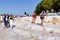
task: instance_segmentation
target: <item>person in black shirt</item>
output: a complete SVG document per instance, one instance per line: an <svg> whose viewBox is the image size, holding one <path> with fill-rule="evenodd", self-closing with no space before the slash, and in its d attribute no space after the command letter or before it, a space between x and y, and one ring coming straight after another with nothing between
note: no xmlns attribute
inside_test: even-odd
<svg viewBox="0 0 60 40"><path fill-rule="evenodd" d="M40 13L41 25L43 26L44 19L45 15L45 11L43 11Z"/></svg>

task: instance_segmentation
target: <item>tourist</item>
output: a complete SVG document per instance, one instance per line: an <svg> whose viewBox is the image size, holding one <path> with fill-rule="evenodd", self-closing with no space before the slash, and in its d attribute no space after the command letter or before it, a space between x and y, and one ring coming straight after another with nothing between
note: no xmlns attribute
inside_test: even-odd
<svg viewBox="0 0 60 40"><path fill-rule="evenodd" d="M10 28L14 27L13 26L13 22L14 20L12 14L10 17L10 22L9 20L10 24Z"/></svg>
<svg viewBox="0 0 60 40"><path fill-rule="evenodd" d="M32 15L32 23L35 23L36 19L36 14L34 12Z"/></svg>
<svg viewBox="0 0 60 40"><path fill-rule="evenodd" d="M25 11L24 16L25 20L24 18L25 21L28 19L27 14Z"/></svg>
<svg viewBox="0 0 60 40"><path fill-rule="evenodd" d="M28 16L27 15L26 11L24 14L24 17Z"/></svg>
<svg viewBox="0 0 60 40"><path fill-rule="evenodd" d="M9 28L9 16L8 15L4 15L4 24L6 28Z"/></svg>
<svg viewBox="0 0 60 40"><path fill-rule="evenodd" d="M43 11L40 13L41 25L43 26L44 19L45 13L45 11Z"/></svg>
<svg viewBox="0 0 60 40"><path fill-rule="evenodd" d="M3 21L3 15L0 15L0 23L4 22Z"/></svg>

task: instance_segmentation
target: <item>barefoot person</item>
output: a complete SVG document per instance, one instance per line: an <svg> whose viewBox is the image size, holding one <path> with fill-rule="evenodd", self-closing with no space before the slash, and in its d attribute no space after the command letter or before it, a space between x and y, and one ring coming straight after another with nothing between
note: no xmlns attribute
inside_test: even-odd
<svg viewBox="0 0 60 40"><path fill-rule="evenodd" d="M43 24L45 13L43 10L40 14L41 24L43 27Z"/></svg>
<svg viewBox="0 0 60 40"><path fill-rule="evenodd" d="M4 22L3 21L3 15L0 15L0 23Z"/></svg>
<svg viewBox="0 0 60 40"><path fill-rule="evenodd" d="M4 22L5 28L9 28L9 16L6 14L4 17Z"/></svg>
<svg viewBox="0 0 60 40"><path fill-rule="evenodd" d="M11 30L13 26L13 22L14 20L12 14L10 17L10 26Z"/></svg>
<svg viewBox="0 0 60 40"><path fill-rule="evenodd" d="M34 12L32 15L32 23L35 23L36 19L36 14Z"/></svg>

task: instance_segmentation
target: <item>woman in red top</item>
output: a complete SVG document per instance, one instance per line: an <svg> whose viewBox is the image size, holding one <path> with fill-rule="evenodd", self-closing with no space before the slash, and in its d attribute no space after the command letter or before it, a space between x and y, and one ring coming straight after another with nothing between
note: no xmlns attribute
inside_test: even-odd
<svg viewBox="0 0 60 40"><path fill-rule="evenodd" d="M36 14L34 12L32 15L32 23L35 23L36 19Z"/></svg>

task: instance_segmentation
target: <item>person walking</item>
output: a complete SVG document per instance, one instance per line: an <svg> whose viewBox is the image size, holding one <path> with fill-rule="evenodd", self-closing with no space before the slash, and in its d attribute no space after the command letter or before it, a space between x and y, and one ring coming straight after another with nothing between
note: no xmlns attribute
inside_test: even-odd
<svg viewBox="0 0 60 40"><path fill-rule="evenodd" d="M27 14L25 11L24 16L24 21L26 21L28 19Z"/></svg>
<svg viewBox="0 0 60 40"><path fill-rule="evenodd" d="M13 22L14 20L12 14L9 19L10 19L9 23L10 21L10 28L14 27L13 26Z"/></svg>
<svg viewBox="0 0 60 40"><path fill-rule="evenodd" d="M9 16L8 15L4 15L4 24L6 28L9 28Z"/></svg>
<svg viewBox="0 0 60 40"><path fill-rule="evenodd" d="M43 11L40 13L41 25L43 26L44 19L45 13L45 11Z"/></svg>
<svg viewBox="0 0 60 40"><path fill-rule="evenodd" d="M36 14L34 12L32 15L32 23L35 23L36 19Z"/></svg>

